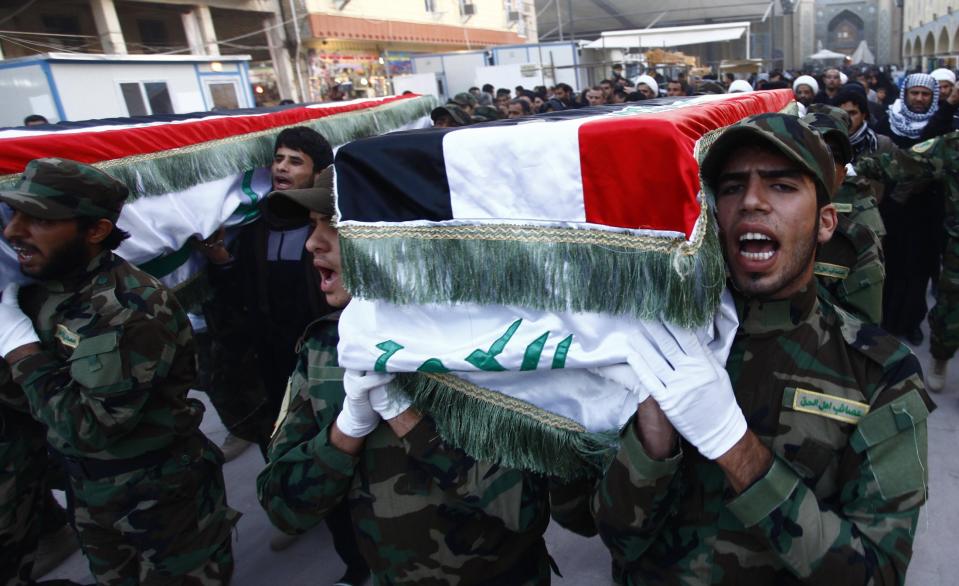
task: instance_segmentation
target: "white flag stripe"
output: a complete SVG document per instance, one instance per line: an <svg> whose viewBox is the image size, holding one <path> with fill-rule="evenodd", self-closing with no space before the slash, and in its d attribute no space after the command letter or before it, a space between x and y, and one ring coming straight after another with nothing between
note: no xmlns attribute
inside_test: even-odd
<svg viewBox="0 0 959 586"><path fill-rule="evenodd" d="M525 139L517 139L517 126L493 126L481 128L466 128L448 133L443 140L443 151L454 219L481 219L504 218L546 221L585 222L585 208L583 198L578 132L580 125L596 118L592 116L558 122L537 121L519 124L519 128L528 127L528 131L520 133Z"/></svg>

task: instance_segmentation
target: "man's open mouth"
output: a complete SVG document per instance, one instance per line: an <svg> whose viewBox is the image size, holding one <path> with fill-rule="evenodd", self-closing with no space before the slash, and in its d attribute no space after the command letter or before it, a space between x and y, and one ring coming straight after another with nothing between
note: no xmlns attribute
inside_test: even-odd
<svg viewBox="0 0 959 586"><path fill-rule="evenodd" d="M332 269L318 264L314 264L314 267L320 275L320 287L323 292L330 292L337 283L339 279L339 273Z"/></svg>
<svg viewBox="0 0 959 586"><path fill-rule="evenodd" d="M29 261L38 252L37 249L31 246L20 243L11 244L11 248L16 252L19 261L22 262Z"/></svg>
<svg viewBox="0 0 959 586"><path fill-rule="evenodd" d="M752 261L763 261L770 260L776 253L780 246L777 240L768 235L757 232L746 232L739 237L739 254L745 258Z"/></svg>

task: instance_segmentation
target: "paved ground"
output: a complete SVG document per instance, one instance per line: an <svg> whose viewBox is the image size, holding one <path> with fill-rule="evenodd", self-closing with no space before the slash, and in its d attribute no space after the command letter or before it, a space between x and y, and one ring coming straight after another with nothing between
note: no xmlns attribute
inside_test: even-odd
<svg viewBox="0 0 959 586"><path fill-rule="evenodd" d="M234 545L237 564L233 583L237 586L259 586L270 583L288 586L321 586L331 584L342 574L344 568L334 552L325 525L303 537L287 550L275 553L269 549L268 542L273 530L255 498L254 480L263 463L257 449L251 448L224 468L230 505L245 514L238 525ZM954 450L959 449L959 364L953 362L947 386L952 391L934 397L939 407L929 419L930 499L921 516L913 559L907 579L907 586L944 586L955 584L959 571L959 558L954 549L959 539L959 461ZM598 538L586 539L565 531L554 524L549 527L546 538L551 553L557 561L564 577L554 580L555 584L602 586L609 584L609 555ZM92 582L82 557L78 552L47 578L68 578L81 582ZM208 409L202 430L217 443L222 442L226 432L212 409ZM917 349L924 368L929 364L928 348Z"/></svg>

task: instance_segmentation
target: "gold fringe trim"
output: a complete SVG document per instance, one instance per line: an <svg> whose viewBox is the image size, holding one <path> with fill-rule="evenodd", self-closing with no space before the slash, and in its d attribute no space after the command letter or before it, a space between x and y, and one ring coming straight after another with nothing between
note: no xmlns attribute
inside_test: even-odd
<svg viewBox="0 0 959 586"><path fill-rule="evenodd" d="M548 412L532 404L489 389L483 388L450 374L420 372L420 374L449 387L467 396L472 397L530 418L549 427L579 433L586 432L585 428L577 422L568 418Z"/></svg>
<svg viewBox="0 0 959 586"><path fill-rule="evenodd" d="M562 243L588 245L612 246L648 252L669 253L678 252L687 255L694 255L702 245L708 223L708 206L700 202L700 214L689 241L682 237L669 237L643 236L599 230L572 228L553 228L523 225L497 224L454 226L417 226L407 227L391 225L386 227L374 226L338 226L338 232L341 238L368 240L376 240L396 238L407 238L425 240L471 240L504 241L535 243Z"/></svg>

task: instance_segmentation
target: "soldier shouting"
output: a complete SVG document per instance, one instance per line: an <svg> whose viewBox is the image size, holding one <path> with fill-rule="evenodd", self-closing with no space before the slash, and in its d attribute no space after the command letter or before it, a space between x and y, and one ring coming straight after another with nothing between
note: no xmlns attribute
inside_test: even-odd
<svg viewBox="0 0 959 586"><path fill-rule="evenodd" d="M690 332L678 328L650 333L669 360L648 359L654 385L623 433L621 448L591 502L601 536L614 555L617 579L626 584L775 584L904 583L920 508L927 498L926 418L933 406L923 388L918 362L908 349L878 327L866 324L818 295L813 271L817 246L830 240L838 220L830 200L835 186L835 166L829 151L817 132L793 116L765 113L734 125L718 138L702 162L703 185L715 194L717 219L740 323L725 370Z"/></svg>
<svg viewBox="0 0 959 586"><path fill-rule="evenodd" d="M195 375L195 351L188 318L173 296L160 283L111 252L129 235L115 226L129 191L124 185L94 167L63 159L40 159L29 162L15 191L0 192L0 199L14 209L3 235L17 253L21 271L38 281L18 294L17 285L6 287L0 306L0 350L34 415L47 429L47 441L61 458L69 481L68 493L81 546L98 584L226 584L233 570L230 533L240 514L227 507L221 468L223 455L199 432L203 404L186 396Z"/></svg>

